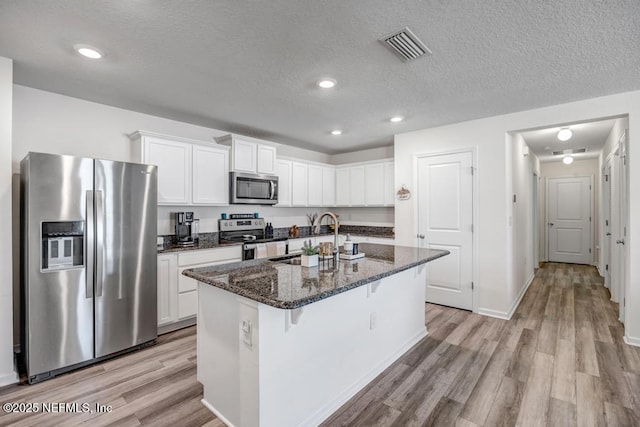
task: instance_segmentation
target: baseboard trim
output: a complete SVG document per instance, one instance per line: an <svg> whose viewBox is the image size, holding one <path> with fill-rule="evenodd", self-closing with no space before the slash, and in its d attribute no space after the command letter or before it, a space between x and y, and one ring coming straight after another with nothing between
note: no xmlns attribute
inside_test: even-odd
<svg viewBox="0 0 640 427"><path fill-rule="evenodd" d="M632 337L625 335L623 338L624 342L629 345L633 346L640 347L640 338Z"/></svg>
<svg viewBox="0 0 640 427"><path fill-rule="evenodd" d="M520 291L518 296L512 305L508 312L500 311L496 310L479 308L477 312L479 314L491 317L498 318L506 320L510 320L516 310L529 287L533 281L535 277L535 273L532 273L528 279L524 287Z"/></svg>
<svg viewBox="0 0 640 427"><path fill-rule="evenodd" d="M497 318L505 320L509 320L508 313L506 312L494 310L489 309L479 308L477 312L477 314L483 315L485 316Z"/></svg>
<svg viewBox="0 0 640 427"><path fill-rule="evenodd" d="M165 325L158 327L158 335L160 335L175 331L183 328L195 325L197 323L197 319L194 315L194 317Z"/></svg>
<svg viewBox="0 0 640 427"><path fill-rule="evenodd" d="M12 371L12 372L1 375L0 376L0 387L17 383L19 382L19 378L18 374L14 371Z"/></svg>
<svg viewBox="0 0 640 427"><path fill-rule="evenodd" d="M203 398L202 400L201 398L201 403L211 412L221 421L227 426L231 427L235 426L227 419L207 401Z"/></svg>

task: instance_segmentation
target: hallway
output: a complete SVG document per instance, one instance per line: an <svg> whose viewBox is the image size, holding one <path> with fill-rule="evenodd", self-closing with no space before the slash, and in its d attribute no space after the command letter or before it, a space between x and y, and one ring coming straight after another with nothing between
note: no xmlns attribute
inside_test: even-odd
<svg viewBox="0 0 640 427"><path fill-rule="evenodd" d="M345 425L434 425L438 426L549 425L567 426L578 425L640 426L640 348L628 346L622 342L623 329L617 318L617 304L610 302L610 296L594 266L548 263L542 265L512 319L508 321L486 317L446 307L427 304L426 311L429 336L381 375L325 422L326 426Z"/></svg>

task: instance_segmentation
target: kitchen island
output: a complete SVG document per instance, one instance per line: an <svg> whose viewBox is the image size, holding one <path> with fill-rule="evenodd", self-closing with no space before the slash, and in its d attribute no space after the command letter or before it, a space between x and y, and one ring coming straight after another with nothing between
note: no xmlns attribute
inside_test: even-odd
<svg viewBox="0 0 640 427"><path fill-rule="evenodd" d="M340 261L337 270L329 260L316 267L301 267L297 258L246 261L239 263L185 270L183 274L198 280L197 377L204 387L203 404L230 426L272 426L317 425L426 335L424 312L426 276L426 263L449 253L445 251L396 246L361 244L359 249L367 255L357 261Z"/></svg>

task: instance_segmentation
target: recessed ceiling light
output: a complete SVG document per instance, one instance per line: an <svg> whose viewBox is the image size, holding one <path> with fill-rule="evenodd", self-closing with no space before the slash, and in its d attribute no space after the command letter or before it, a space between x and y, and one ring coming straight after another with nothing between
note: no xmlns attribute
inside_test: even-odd
<svg viewBox="0 0 640 427"><path fill-rule="evenodd" d="M572 163L573 163L574 159L572 156L565 156L562 161L563 161L564 164L569 165Z"/></svg>
<svg viewBox="0 0 640 427"><path fill-rule="evenodd" d="M79 54L87 58L92 59L100 59L103 57L103 53L97 49L91 46L79 44L80 45L75 45L74 48Z"/></svg>
<svg viewBox="0 0 640 427"><path fill-rule="evenodd" d="M557 134L557 136L558 140L563 141L568 141L572 136L572 131L568 128L562 128Z"/></svg>
<svg viewBox="0 0 640 427"><path fill-rule="evenodd" d="M390 121L394 123L400 122L404 120L404 117L400 116L395 116L391 118L390 117Z"/></svg>
<svg viewBox="0 0 640 427"><path fill-rule="evenodd" d="M335 80L331 79L323 79L319 81L318 80L317 85L320 87L324 89L326 89L333 88L336 84L337 83Z"/></svg>
<svg viewBox="0 0 640 427"><path fill-rule="evenodd" d="M332 133L330 134L335 135L340 135L344 132L341 130L337 129L330 132Z"/></svg>

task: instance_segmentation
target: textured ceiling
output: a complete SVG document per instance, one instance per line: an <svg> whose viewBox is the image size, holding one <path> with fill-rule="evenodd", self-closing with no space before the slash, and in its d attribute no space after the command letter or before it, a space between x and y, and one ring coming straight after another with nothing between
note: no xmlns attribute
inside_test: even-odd
<svg viewBox="0 0 640 427"><path fill-rule="evenodd" d="M204 0L182 1L159 0L63 1L39 0L1 0L0 5L0 56L15 59L15 83L115 106L330 153L344 152L393 144L392 134L626 91L640 89L640 2L636 0L491 1L285 0ZM376 40L407 25L434 53L405 64ZM107 53L101 61L87 61L73 52L72 45L82 43L93 45ZM338 87L328 91L317 88L315 82L326 75L338 80ZM396 113L407 117L403 123L391 124L387 119ZM341 137L329 135L333 128L345 129Z"/></svg>
<svg viewBox="0 0 640 427"><path fill-rule="evenodd" d="M560 127L554 127L523 132L520 132L532 152L538 157L541 162L545 162L562 161L562 155L553 155L553 151L559 151L575 149L586 149L585 153L579 153L571 155L576 159L589 159L598 157L615 123L616 119L607 119L597 121L572 124ZM557 139L557 134L560 129L566 127L572 131L572 137L567 141L561 141Z"/></svg>

